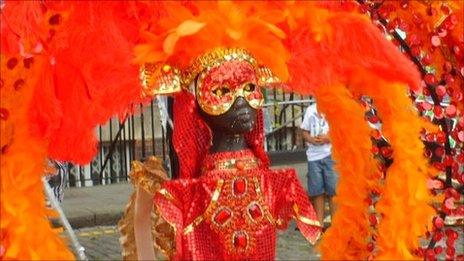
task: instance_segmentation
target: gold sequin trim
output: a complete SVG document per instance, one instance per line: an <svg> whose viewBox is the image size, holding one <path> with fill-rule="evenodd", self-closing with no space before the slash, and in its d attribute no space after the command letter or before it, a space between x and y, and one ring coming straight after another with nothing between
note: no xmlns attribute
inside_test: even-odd
<svg viewBox="0 0 464 261"><path fill-rule="evenodd" d="M211 201L210 203L203 214L195 218L193 222L186 227L183 232L184 234L185 235L192 232L194 228L200 224L211 211L216 204L219 197L221 193L224 182L224 179L219 179L215 190L212 195Z"/></svg>
<svg viewBox="0 0 464 261"><path fill-rule="evenodd" d="M179 92L181 89L181 74L180 70L169 65L160 63L156 64L151 63L147 63L140 67L139 75L139 79L141 83L142 87L142 93L143 97L148 97L153 96L159 94L171 94Z"/></svg>
<svg viewBox="0 0 464 261"><path fill-rule="evenodd" d="M164 188L163 188L159 190L158 189L158 193L159 193L169 200L171 201L175 201L174 197L173 197L171 193Z"/></svg>
<svg viewBox="0 0 464 261"><path fill-rule="evenodd" d="M241 171L242 170L246 170L256 168L258 167L258 162L256 158L252 157L248 158L238 159L230 159L219 161L214 164L214 170L237 170L237 164L243 164ZM205 167L203 171L208 171Z"/></svg>

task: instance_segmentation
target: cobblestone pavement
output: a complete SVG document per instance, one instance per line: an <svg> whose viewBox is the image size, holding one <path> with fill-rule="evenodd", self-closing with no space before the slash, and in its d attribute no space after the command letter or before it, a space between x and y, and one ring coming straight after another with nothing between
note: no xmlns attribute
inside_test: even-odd
<svg viewBox="0 0 464 261"><path fill-rule="evenodd" d="M85 252L89 260L122 260L120 252L119 240L119 234L115 226L99 226L101 227L84 228L75 231L80 243L84 246L86 250ZM278 236L277 251L277 260L319 260L318 255L314 252L314 248L310 245L298 231L295 231L295 225L293 222L289 227L287 231L283 232L279 232Z"/></svg>
<svg viewBox="0 0 464 261"><path fill-rule="evenodd" d="M84 228L75 231L80 243L84 246L86 250L85 252L89 260L122 260L120 252L119 239L119 234L115 226L99 226L101 227ZM295 230L295 224L292 222L287 230L282 232L278 232L277 253L276 259L281 260L319 260L319 256L316 252L314 247L310 245L300 233ZM458 229L459 233L459 238L455 245L457 253L463 253L464 239L462 231ZM440 242L438 245L444 246L444 242ZM440 259L444 259L444 255Z"/></svg>

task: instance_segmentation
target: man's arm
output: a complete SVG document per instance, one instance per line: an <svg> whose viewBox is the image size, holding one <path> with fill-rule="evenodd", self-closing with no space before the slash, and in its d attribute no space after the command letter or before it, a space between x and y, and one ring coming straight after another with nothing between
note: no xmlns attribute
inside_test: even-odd
<svg viewBox="0 0 464 261"><path fill-rule="evenodd" d="M311 136L310 132L306 130L302 129L301 129L303 137L303 138L305 141L306 142L315 145L319 145L323 144L319 138Z"/></svg>
<svg viewBox="0 0 464 261"><path fill-rule="evenodd" d="M328 135L326 134L321 134L323 135L319 135L315 138L321 143L318 144L328 144L330 143L330 139Z"/></svg>

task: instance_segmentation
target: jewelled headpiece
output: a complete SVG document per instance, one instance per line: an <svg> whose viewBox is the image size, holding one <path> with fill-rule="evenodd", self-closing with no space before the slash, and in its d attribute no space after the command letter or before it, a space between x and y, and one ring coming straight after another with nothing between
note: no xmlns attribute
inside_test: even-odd
<svg viewBox="0 0 464 261"><path fill-rule="evenodd" d="M202 72L218 66L225 62L238 60L247 62L253 67L256 73L259 87L267 87L267 86L280 83L280 80L274 75L270 69L265 66L259 64L252 54L245 49L237 48L217 48L205 53L194 60L188 68L181 70L168 64L160 63L155 64L151 63L144 64L140 69L140 79L143 89L143 96L152 96L158 94L170 94L178 92L183 88L188 89L191 82Z"/></svg>

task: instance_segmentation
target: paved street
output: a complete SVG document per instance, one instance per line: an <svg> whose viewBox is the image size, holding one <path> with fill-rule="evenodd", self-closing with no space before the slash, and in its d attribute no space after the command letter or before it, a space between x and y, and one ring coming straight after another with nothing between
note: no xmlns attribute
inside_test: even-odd
<svg viewBox="0 0 464 261"><path fill-rule="evenodd" d="M120 248L118 238L119 238L119 234L115 226L98 226L100 227L86 228L76 230L79 241L86 249L86 254L89 260L121 260ZM282 260L318 260L318 256L314 252L314 250L299 232L295 230L295 226L293 222L287 231L279 233L278 245L277 248L277 259Z"/></svg>

